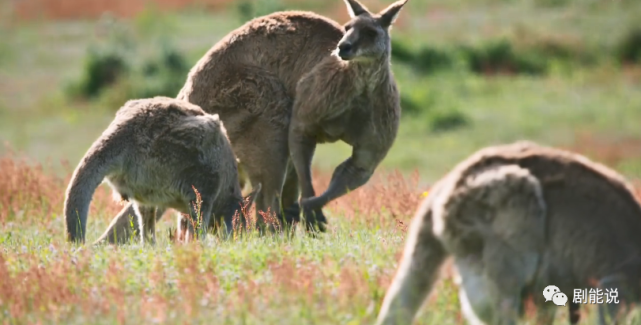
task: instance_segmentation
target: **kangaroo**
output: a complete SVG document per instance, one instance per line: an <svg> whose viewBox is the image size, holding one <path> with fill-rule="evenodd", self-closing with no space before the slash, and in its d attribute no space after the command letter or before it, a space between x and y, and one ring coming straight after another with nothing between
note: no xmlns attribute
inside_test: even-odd
<svg viewBox="0 0 641 325"><path fill-rule="evenodd" d="M390 28L407 0L397 1L375 15L357 0L344 0L352 19L343 26L328 18L311 12L295 11L278 12L253 19L230 33L213 46L192 68L177 98L196 104L211 114L219 114L226 127L233 149L246 171L251 184L262 183L262 189L256 198L256 212L270 209L288 223L297 221L302 209L308 230L325 231L326 219L321 208L328 202L364 184L387 153L396 137L401 110L398 90L390 68ZM312 184L310 168L316 143L344 141L354 147L351 157L337 167L328 189L316 197ZM263 219L257 216L257 226L264 227ZM117 216L126 219L127 213Z"/></svg>
<svg viewBox="0 0 641 325"><path fill-rule="evenodd" d="M191 202L196 202L196 194L192 186L196 188L203 200L201 213L203 230L209 229L211 215L224 219L228 234L232 229L232 218L243 200L238 179L237 164L223 125L218 116L205 113L199 106L190 103L165 97L127 101L117 112L114 120L89 149L75 170L67 189L64 207L69 241L84 242L89 205L96 188L104 179L113 189L114 197L126 201L131 201L137 218L142 243L148 238L155 243L155 221L168 207L187 214L195 221L199 213ZM259 184L249 200L261 189ZM193 234L193 226L188 231Z"/></svg>
<svg viewBox="0 0 641 325"><path fill-rule="evenodd" d="M111 244L121 244L126 243L133 234L141 231L137 222L131 222L130 220L135 214L133 207L130 203L122 209L119 213L112 221L108 228L93 244L96 245L105 242ZM237 163L239 182L240 187L242 192L246 190L248 177L240 161L236 159ZM183 219L179 213L177 216L177 233L180 233L181 225L185 227L189 226L188 221ZM250 205L259 189L254 189L245 198L245 202ZM166 210L160 210L156 212L156 222L160 220L164 214ZM210 222L210 226L209 230L216 230L216 224ZM246 221L244 215L241 215L240 221L244 223ZM191 229L187 228L188 232Z"/></svg>
<svg viewBox="0 0 641 325"><path fill-rule="evenodd" d="M460 163L448 174L436 183L417 211L411 224L400 265L383 301L376 324L410 324L437 278L437 271L448 256L453 256L460 284L459 296L464 316L471 324L515 324L523 316L523 300L530 295L537 308L537 324L552 324L557 307L550 301L546 302L542 294L548 285L557 286L568 298L571 323L577 323L580 304L572 298L575 289L600 287L604 291L616 289L621 302L638 302L641 285L641 207L627 181L616 172L579 154L543 146L526 140L513 143L488 147L478 151ZM622 317L621 304L599 304L599 324L611 324Z"/></svg>

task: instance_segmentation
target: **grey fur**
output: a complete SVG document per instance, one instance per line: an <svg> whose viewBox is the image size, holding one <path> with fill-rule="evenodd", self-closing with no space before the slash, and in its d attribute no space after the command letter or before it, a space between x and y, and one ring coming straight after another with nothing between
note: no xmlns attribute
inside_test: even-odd
<svg viewBox="0 0 641 325"><path fill-rule="evenodd" d="M127 201L131 201L137 217L142 242L149 234L155 242L155 221L168 207L196 218L197 212L191 203L197 201L192 185L200 192L203 202L201 210L203 229L209 229L211 214L223 219L231 232L231 220L243 200L238 179L236 160L226 135L224 127L218 116L207 114L199 107L190 103L165 97L127 101L117 112L115 118L104 132L92 145L75 170L66 192L64 211L66 217L68 241L84 242L88 210L94 191L104 179L112 187L115 197Z"/></svg>
<svg viewBox="0 0 641 325"><path fill-rule="evenodd" d="M410 324L436 279L439 267L448 256L453 256L459 274L460 298L464 314L470 323L516 324L522 315L524 297L530 294L537 308L537 324L552 324L557 306L545 301L542 292L547 285L555 285L568 296L571 323L578 322L578 304L573 304L573 289L593 287L595 282L602 288L618 288L620 302L638 302L641 285L641 207L627 181L614 171L581 155L528 142L515 143L484 148L459 164L433 187L412 220L402 259L394 279L388 290L379 314L377 324ZM607 304L599 307L600 324L613 324L603 318L616 315L622 304Z"/></svg>
<svg viewBox="0 0 641 325"><path fill-rule="evenodd" d="M125 205L121 211L115 216L105 232L93 243L96 244L104 243L115 244L122 244L128 242L129 238L135 233L140 233L140 228L138 222L131 222L131 218L137 215L132 203L130 203ZM237 159L239 183L241 190L245 190L247 187L247 183L248 177L246 172L243 167L242 163ZM250 192L244 200L249 208L260 190L260 186ZM156 213L156 222L160 220L164 214L166 210L158 210ZM188 225L188 222L183 222L182 217L179 213L177 216L177 225ZM210 230L215 230L216 223L210 223ZM244 217L241 222L245 221Z"/></svg>

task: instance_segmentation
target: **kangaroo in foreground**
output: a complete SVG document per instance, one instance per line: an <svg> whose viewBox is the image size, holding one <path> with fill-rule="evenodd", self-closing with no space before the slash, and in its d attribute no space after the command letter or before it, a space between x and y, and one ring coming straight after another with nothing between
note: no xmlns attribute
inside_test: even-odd
<svg viewBox="0 0 641 325"><path fill-rule="evenodd" d="M523 314L523 300L530 296L537 307L537 324L552 324L557 306L550 301L546 302L542 293L548 285L557 286L568 298L571 324L578 322L579 304L573 301L574 289L592 288L617 289L620 304L599 304L599 324L611 324L624 313L619 312L623 302L638 302L641 282L641 206L635 197L631 186L616 172L581 155L524 141L489 147L480 150L459 164L435 185L414 216L398 270L386 294L376 324L410 324L437 279L438 270L448 256L452 256L460 277L459 296L464 314L471 324L516 324Z"/></svg>
<svg viewBox="0 0 641 325"><path fill-rule="evenodd" d="M155 230L156 214L161 215L168 207L187 214L196 222L199 212L202 219L202 230L209 229L211 214L224 220L228 233L232 231L232 217L240 209L243 199L238 178L236 160L226 135L224 127L218 116L205 113L201 108L191 103L164 97L157 97L148 99L129 100L117 112L114 120L89 149L75 170L67 190L64 211L66 217L68 240L84 242L89 205L96 188L104 179L113 189L115 198L132 202L140 231L141 241L150 236L151 243L155 242ZM201 211L197 211L193 203L197 197L192 186L196 188L202 198ZM253 198L260 189L259 185L249 199ZM193 226L189 227L188 232L193 234Z"/></svg>
<svg viewBox="0 0 641 325"><path fill-rule="evenodd" d="M302 207L308 230L324 231L326 220L321 208L328 202L366 183L393 143L396 136L401 109L398 90L390 68L390 27L407 0L397 1L375 15L356 0L345 0L352 20L342 26L330 19L311 12L286 11L255 18L227 35L210 49L191 70L185 85L176 97L195 104L212 114L219 114L226 127L234 152L245 168L251 184L262 183L262 189L256 199L256 212L269 210L290 222L297 220ZM337 167L327 191L315 197L310 170L316 144L343 140L353 147L352 156ZM264 227L263 220L257 214L257 226ZM280 214L283 206L286 214ZM127 218L126 213L118 218Z"/></svg>

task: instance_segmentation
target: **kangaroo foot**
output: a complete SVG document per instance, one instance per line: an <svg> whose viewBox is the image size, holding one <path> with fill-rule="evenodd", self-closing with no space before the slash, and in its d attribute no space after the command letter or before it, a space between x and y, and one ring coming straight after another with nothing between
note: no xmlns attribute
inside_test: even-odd
<svg viewBox="0 0 641 325"><path fill-rule="evenodd" d="M322 232L326 232L326 228L327 220L322 210L322 205L316 203L315 198L310 198L308 199L303 199L301 203L302 203L303 216L305 219L306 225L306 229L308 233Z"/></svg>

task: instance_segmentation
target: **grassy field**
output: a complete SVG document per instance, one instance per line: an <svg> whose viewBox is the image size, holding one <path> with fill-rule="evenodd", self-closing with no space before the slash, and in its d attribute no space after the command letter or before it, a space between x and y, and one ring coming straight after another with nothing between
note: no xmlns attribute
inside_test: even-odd
<svg viewBox="0 0 641 325"><path fill-rule="evenodd" d="M331 203L327 210L330 221L327 234L314 240L298 230L293 237L261 237L254 234L231 241L223 241L212 235L202 242L186 244L174 243L169 237L174 216L168 213L162 220L155 246L144 246L134 242L123 246L73 246L64 241L64 219L60 214L67 177L54 176L46 167L35 167L15 155L0 159L0 223L3 229L0 238L0 322L7 324L212 324L372 324L384 294L394 274L407 231L408 220L426 189L418 184L417 174L405 177L399 173L377 176L365 187ZM442 268L443 277L417 317L416 324L463 324L450 264ZM108 190L98 189L92 204L87 232L88 242L97 238L120 207L112 202ZM315 186L320 189L327 185L329 178L316 173ZM595 316L593 309L583 307L583 320L593 321ZM559 308L557 320L563 323L567 318L567 308ZM639 315L632 313L630 324L637 324ZM532 315L534 308L526 308L527 315Z"/></svg>
<svg viewBox="0 0 641 325"><path fill-rule="evenodd" d="M89 48L110 48L114 39L135 44L127 58L135 67L144 66L159 50L162 43L178 51L189 68L211 45L244 21L239 5L227 1L204 1L198 6L184 6L178 1L164 1L158 8L123 6L113 10L127 19L97 18L93 7L84 11L58 0L45 7L32 0L15 9L11 2L0 4L0 127L0 141L9 145L0 149L0 324L137 324L141 323L288 324L372 324L397 264L410 218L429 185L467 155L486 145L526 139L579 151L620 171L635 183L641 176L641 59L621 61L618 52L625 36L639 24L640 1L489 0L410 0L393 31L396 48L393 69L404 97L403 118L396 143L371 182L326 208L330 224L327 235L314 240L298 232L293 239L252 236L227 243L212 235L202 243L183 245L171 242L167 233L175 221L168 213L158 231L159 243L154 247L132 244L119 247L77 247L65 243L62 201L71 170L131 92L126 85L154 86L155 77L125 79L94 99L79 99L70 95L71 86L84 78ZM448 266L443 278L418 317L417 324L464 324ZM347 17L341 1L261 1L254 14L281 8L317 10L342 23ZM98 237L119 208L105 188L100 188L91 205L87 241ZM349 147L339 143L319 146L315 159L317 192L325 188L332 168L349 156ZM494 55L517 63L505 70L483 67L479 73L470 64L465 45L490 62ZM508 40L515 53L491 51L497 40ZM372 9L384 8L388 1L363 1ZM566 308L559 308L558 321L567 321ZM519 65L539 69L537 73L520 72ZM400 58L402 45L414 59ZM163 77L182 85L184 77ZM49 14L33 13L34 7L49 10Z"/></svg>

